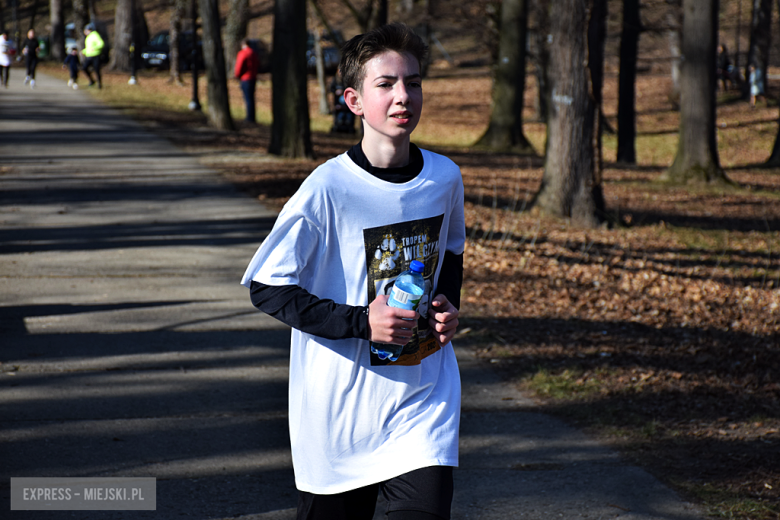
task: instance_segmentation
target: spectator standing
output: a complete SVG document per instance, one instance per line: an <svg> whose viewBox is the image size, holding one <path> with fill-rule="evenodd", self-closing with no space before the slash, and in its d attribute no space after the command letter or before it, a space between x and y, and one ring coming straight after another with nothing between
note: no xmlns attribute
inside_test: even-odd
<svg viewBox="0 0 780 520"><path fill-rule="evenodd" d="M11 62L12 57L15 52L14 46L12 40L9 39L6 31L3 31L0 35L0 86L7 88L9 79Z"/></svg>
<svg viewBox="0 0 780 520"><path fill-rule="evenodd" d="M78 52L77 48L70 48L70 53L66 57L63 64L63 68L67 67L69 71L70 77L68 84L68 86L74 89L78 89L78 83L77 85L79 63Z"/></svg>
<svg viewBox="0 0 780 520"><path fill-rule="evenodd" d="M237 56L235 67L235 77L239 79L246 107L246 120L252 123L256 123L255 102L256 79L259 69L259 61L257 55L250 46L248 39L243 39L241 43L241 48Z"/></svg>
<svg viewBox="0 0 780 520"><path fill-rule="evenodd" d="M749 66L749 77L750 99L750 104L753 109L755 107L757 98L765 95L764 79L762 69L755 66L752 62Z"/></svg>
<svg viewBox="0 0 780 520"><path fill-rule="evenodd" d="M726 44L721 44L718 46L717 65L717 79L721 80L724 91L728 91L731 83L732 67Z"/></svg>
<svg viewBox="0 0 780 520"><path fill-rule="evenodd" d="M101 66L101 56L104 46L104 41L96 29L93 24L88 24L84 30L85 37L84 48L82 52L85 59L82 69L85 73L89 80L89 87L95 86L95 82L89 69L93 69L97 77L97 84L99 89L102 89Z"/></svg>
<svg viewBox="0 0 780 520"><path fill-rule="evenodd" d="M29 82L31 88L35 88L35 74L38 61L38 53L40 46L39 41L36 36L34 29L30 29L27 34L27 38L24 43L23 52L26 58L26 77L24 83L26 86Z"/></svg>

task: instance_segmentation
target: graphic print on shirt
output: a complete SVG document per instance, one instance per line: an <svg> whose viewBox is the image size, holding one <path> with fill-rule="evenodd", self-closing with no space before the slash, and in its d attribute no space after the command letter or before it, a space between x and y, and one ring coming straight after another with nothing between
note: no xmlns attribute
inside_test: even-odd
<svg viewBox="0 0 780 520"><path fill-rule="evenodd" d="M412 338L397 361L382 360L371 352L371 365L419 365L423 359L440 349L428 324L428 311L434 277L439 261L439 240L444 214L438 216L377 227L363 230L365 247L368 283L368 301L373 302L377 295L389 295L396 278L410 266L413 259L424 263L425 290L418 308L420 316Z"/></svg>

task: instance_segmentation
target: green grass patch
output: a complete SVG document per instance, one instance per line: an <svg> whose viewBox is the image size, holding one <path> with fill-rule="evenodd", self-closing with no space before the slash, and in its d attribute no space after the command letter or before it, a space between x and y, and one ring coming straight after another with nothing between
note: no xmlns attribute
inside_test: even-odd
<svg viewBox="0 0 780 520"><path fill-rule="evenodd" d="M565 369L562 373L553 373L543 368L539 368L536 373L526 380L526 386L531 390L541 396L548 397L555 399L583 399L600 392L601 386L598 379L583 377L584 371L578 368Z"/></svg>

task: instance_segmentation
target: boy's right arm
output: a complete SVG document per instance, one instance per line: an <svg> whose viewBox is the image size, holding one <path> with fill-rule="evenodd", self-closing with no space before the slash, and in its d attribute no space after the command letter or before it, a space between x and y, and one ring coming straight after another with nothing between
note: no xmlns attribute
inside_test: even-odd
<svg viewBox="0 0 780 520"><path fill-rule="evenodd" d="M338 304L331 300L318 298L299 286L295 285L271 286L252 281L250 285L250 294L253 305L262 311L290 326L303 332L329 339L361 338L383 343L405 344L412 338L412 330L408 328L408 319L416 319L420 316L416 312L387 306L387 296L381 294L368 307Z"/></svg>

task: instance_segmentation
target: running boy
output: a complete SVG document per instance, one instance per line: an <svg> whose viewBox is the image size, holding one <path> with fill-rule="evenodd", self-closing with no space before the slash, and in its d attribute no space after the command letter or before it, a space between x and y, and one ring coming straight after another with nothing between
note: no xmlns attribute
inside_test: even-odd
<svg viewBox="0 0 780 520"><path fill-rule="evenodd" d="M404 25L392 23L351 39L344 47L340 67L348 108L362 120L364 131L362 142L314 170L283 209L270 233L251 261L241 283L250 288L254 306L293 327L290 364L289 423L300 519L372 519L379 490L386 497L388 519L449 519L453 489L452 468L457 465L460 406L460 379L451 340L457 328L465 230L462 180L459 168L447 158L412 146L410 136L420 119L423 101L420 65L428 49L420 38ZM387 289L412 260L424 261L428 292L418 313L387 306ZM406 345L397 362L382 361L370 351L369 341Z"/></svg>

